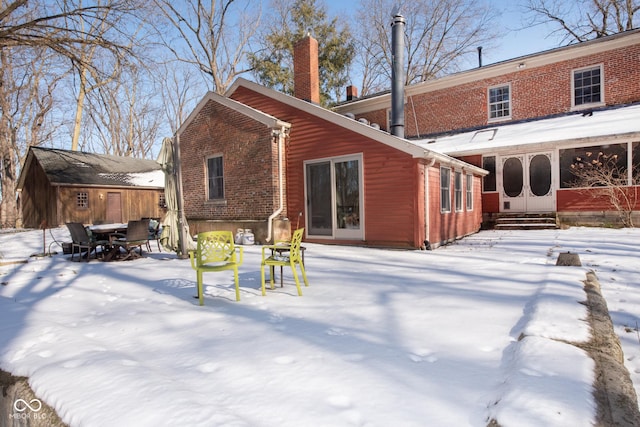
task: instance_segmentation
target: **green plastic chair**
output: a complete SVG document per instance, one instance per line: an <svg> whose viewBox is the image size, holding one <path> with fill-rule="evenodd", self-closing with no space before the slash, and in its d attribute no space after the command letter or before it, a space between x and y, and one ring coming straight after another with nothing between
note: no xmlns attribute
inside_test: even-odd
<svg viewBox="0 0 640 427"><path fill-rule="evenodd" d="M238 270L243 261L243 248L234 246L234 240L232 232L228 231L212 231L199 233L197 237L197 249L189 252L190 259L192 268L197 271L197 284L199 303L202 306L204 302L202 274L205 272L216 272L226 270L233 270L235 284L236 300L240 301Z"/></svg>
<svg viewBox="0 0 640 427"><path fill-rule="evenodd" d="M302 293L296 267L297 264L301 271L305 286L309 286L301 254L301 244L304 228L295 230L288 248L288 253L282 251L283 245L271 245L262 247L261 279L262 295L266 295L265 288L265 269L268 265L270 269L270 283L271 289L274 289L274 281L275 266L284 267L291 266L299 297ZM271 252L268 255L267 251Z"/></svg>

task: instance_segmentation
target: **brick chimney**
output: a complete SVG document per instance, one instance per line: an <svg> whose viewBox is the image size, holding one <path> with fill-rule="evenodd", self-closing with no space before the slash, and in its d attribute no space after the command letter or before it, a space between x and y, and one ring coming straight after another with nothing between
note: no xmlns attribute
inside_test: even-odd
<svg viewBox="0 0 640 427"><path fill-rule="evenodd" d="M353 100L358 98L358 92L357 87L353 86L354 85L350 85L346 87L346 100L349 101Z"/></svg>
<svg viewBox="0 0 640 427"><path fill-rule="evenodd" d="M294 47L294 96L300 99L316 104L320 104L319 76L318 53L318 41L310 35L308 35L296 43Z"/></svg>

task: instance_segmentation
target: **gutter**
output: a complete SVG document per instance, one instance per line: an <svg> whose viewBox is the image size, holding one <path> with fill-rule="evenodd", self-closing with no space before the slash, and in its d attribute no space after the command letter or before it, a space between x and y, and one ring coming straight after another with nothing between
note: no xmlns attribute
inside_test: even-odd
<svg viewBox="0 0 640 427"><path fill-rule="evenodd" d="M273 228L273 221L284 209L284 178L283 163L284 141L286 137L286 127L283 125L280 130L273 129L273 135L278 137L278 174L279 196L279 203L278 208L268 217L268 226L266 242L270 242L272 238Z"/></svg>

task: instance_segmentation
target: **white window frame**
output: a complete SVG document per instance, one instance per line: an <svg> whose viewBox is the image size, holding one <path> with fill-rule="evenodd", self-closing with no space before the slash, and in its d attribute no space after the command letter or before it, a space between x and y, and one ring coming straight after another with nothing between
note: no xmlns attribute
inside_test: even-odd
<svg viewBox="0 0 640 427"><path fill-rule="evenodd" d="M473 209L473 174L466 174L466 210L468 211L472 211Z"/></svg>
<svg viewBox="0 0 640 427"><path fill-rule="evenodd" d="M451 213L451 169L446 167L440 167L440 201L441 213ZM446 179L443 180L443 175L446 171ZM446 204L442 202L446 200ZM442 197L446 195L446 197Z"/></svg>
<svg viewBox="0 0 640 427"><path fill-rule="evenodd" d="M463 192L462 175L463 175L461 171L454 171L454 204L456 212L463 212L463 201L462 196Z"/></svg>
<svg viewBox="0 0 640 427"><path fill-rule="evenodd" d="M365 240L365 216L364 193L364 157L362 153L356 153L354 154L309 160L303 162L304 168L304 184L305 200L309 200L307 177L307 165L330 162L331 188L331 216L332 220L331 235L315 235L311 233L311 228L308 223L305 224L307 236L319 239L344 239ZM335 163L358 160L359 198L360 209L359 222L359 229L354 229L338 228L336 222L336 192ZM309 221L309 212L305 209L305 215L306 221Z"/></svg>
<svg viewBox="0 0 640 427"><path fill-rule="evenodd" d="M507 83L505 84L495 85L488 88L487 91L487 108L488 122L496 122L508 120L512 119L512 90L511 83ZM508 110L508 114L504 116L495 117L491 117L491 106L497 104L501 104L505 102L503 101L492 103L491 100L491 91L499 88L507 88L508 92L508 98L507 102L509 107Z"/></svg>
<svg viewBox="0 0 640 427"><path fill-rule="evenodd" d="M571 71L571 110L578 110L592 108L605 105L605 89L604 80L605 82L604 69L603 64L597 64L589 66L573 69ZM596 102L587 103L581 104L576 105L575 92L575 73L585 71L592 70L595 69L600 69L600 101Z"/></svg>

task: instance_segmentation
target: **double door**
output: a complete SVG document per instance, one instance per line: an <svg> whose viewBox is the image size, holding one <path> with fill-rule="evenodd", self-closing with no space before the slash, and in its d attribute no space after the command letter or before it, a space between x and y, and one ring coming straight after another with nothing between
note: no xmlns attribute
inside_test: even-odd
<svg viewBox="0 0 640 427"><path fill-rule="evenodd" d="M501 172L497 175L501 181L501 212L551 212L556 210L554 183L556 179L553 169L553 159L552 152L536 152L502 156L500 160Z"/></svg>

